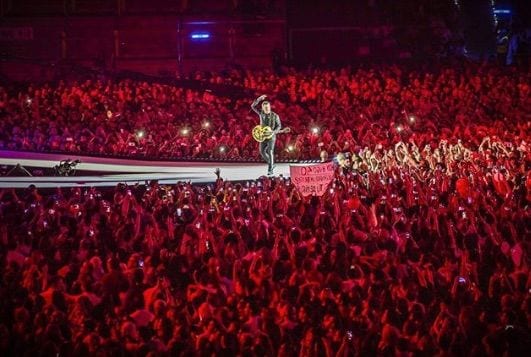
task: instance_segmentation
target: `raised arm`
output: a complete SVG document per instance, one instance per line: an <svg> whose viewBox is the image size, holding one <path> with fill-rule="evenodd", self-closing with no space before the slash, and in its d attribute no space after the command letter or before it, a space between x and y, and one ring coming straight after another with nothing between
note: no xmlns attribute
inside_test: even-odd
<svg viewBox="0 0 531 357"><path fill-rule="evenodd" d="M261 96L254 100L252 104L251 103L251 108L253 111L259 115L261 114L259 109L257 107L260 102L266 98L266 95L261 95Z"/></svg>

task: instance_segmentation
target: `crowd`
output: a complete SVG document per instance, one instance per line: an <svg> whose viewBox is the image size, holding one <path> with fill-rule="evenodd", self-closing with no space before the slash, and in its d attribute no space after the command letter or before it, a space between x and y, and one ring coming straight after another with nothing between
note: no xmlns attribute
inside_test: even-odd
<svg viewBox="0 0 531 357"><path fill-rule="evenodd" d="M420 148L428 144L435 145L438 140L455 138L457 133L466 145L477 148L483 136L498 136L503 142L524 138L529 117L529 74L510 69L466 64L449 68L407 70L397 66L386 66L375 69L310 70L301 72L290 70L283 74L274 74L268 71L230 71L223 74L197 73L192 78L202 81L241 86L269 96L275 112L279 113L283 126L292 128L291 134L277 137L277 159L316 159L324 151L331 156L344 151L357 152L376 143L389 147L400 141L414 140ZM234 99L203 92L152 83L124 80L116 82L110 81L62 82L56 85L33 85L21 92L0 87L0 148L4 149L140 156L184 158L260 159L257 148L249 133L258 120L248 107L254 98Z"/></svg>
<svg viewBox="0 0 531 357"><path fill-rule="evenodd" d="M184 355L298 356L524 355L530 344L531 298L528 249L529 245L531 186L529 143L529 75L507 69L464 66L434 72L387 67L378 69L289 71L282 76L266 72L232 72L225 75L198 75L196 79L243 86L272 96L273 109L295 133L277 138L279 158L333 158L337 165L336 174L324 196L303 197L289 179L278 177L238 183L225 181L218 169L215 184L198 186L183 181L169 186L151 183L107 189L7 190L0 191L0 355ZM31 87L15 96L8 89L0 89L0 132L3 148L47 151L118 153L137 155L254 158L258 152L249 134L258 119L249 112L250 103L158 84L98 81Z"/></svg>
<svg viewBox="0 0 531 357"><path fill-rule="evenodd" d="M216 184L198 187L182 181L169 187L154 182L133 186L119 185L113 190L71 188L42 193L33 186L22 192L3 190L0 194L1 259L0 310L0 350L3 355L240 355L244 356L457 355L524 355L530 343L531 304L528 254L531 189L527 143L510 145L487 136L477 150L469 148L460 141L454 144L441 140L436 148L420 150L416 145L401 142L385 153L381 147L354 158L340 156L335 178L324 196L302 197L289 179L280 177L243 183L225 182L218 169Z"/></svg>

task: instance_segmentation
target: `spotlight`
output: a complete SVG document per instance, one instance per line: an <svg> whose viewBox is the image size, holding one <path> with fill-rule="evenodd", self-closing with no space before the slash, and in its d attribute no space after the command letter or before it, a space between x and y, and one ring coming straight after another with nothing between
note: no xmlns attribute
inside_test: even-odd
<svg viewBox="0 0 531 357"><path fill-rule="evenodd" d="M415 123L416 119L417 118L413 115L410 115L408 118L410 123L412 124Z"/></svg>
<svg viewBox="0 0 531 357"><path fill-rule="evenodd" d="M140 130L136 132L137 139L138 138L143 138L145 134L146 133L142 130Z"/></svg>
<svg viewBox="0 0 531 357"><path fill-rule="evenodd" d="M205 40L210 38L210 33L206 32L197 32L191 34L190 37L193 40Z"/></svg>
<svg viewBox="0 0 531 357"><path fill-rule="evenodd" d="M292 145L288 145L287 150L288 152L292 152L294 150L294 146Z"/></svg>
<svg viewBox="0 0 531 357"><path fill-rule="evenodd" d="M403 131L403 129L402 125L398 125L396 128L397 132L399 132L399 133Z"/></svg>
<svg viewBox="0 0 531 357"><path fill-rule="evenodd" d="M207 121L203 122L203 123L202 127L206 129L210 127L210 122Z"/></svg>
<svg viewBox="0 0 531 357"><path fill-rule="evenodd" d="M28 106L32 104L32 100L29 96L28 98L27 96L26 103Z"/></svg>
<svg viewBox="0 0 531 357"><path fill-rule="evenodd" d="M221 146L219 149L220 153L224 153L226 150L225 146Z"/></svg>
<svg viewBox="0 0 531 357"><path fill-rule="evenodd" d="M318 134L319 132L319 128L317 127L313 127L311 130L313 134Z"/></svg>
<svg viewBox="0 0 531 357"><path fill-rule="evenodd" d="M188 135L190 131L188 128L184 128L181 130L181 134L184 136Z"/></svg>

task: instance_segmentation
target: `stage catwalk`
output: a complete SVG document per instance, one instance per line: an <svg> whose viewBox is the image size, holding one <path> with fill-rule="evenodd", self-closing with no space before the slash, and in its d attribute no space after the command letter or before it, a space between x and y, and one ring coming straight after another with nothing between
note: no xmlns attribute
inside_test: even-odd
<svg viewBox="0 0 531 357"><path fill-rule="evenodd" d="M64 187L87 186L114 186L119 183L135 184L155 179L162 183L174 183L178 181L190 181L194 183L207 183L214 182L216 178L215 169L220 167L222 179L238 181L254 180L267 173L267 165L263 163L195 162L150 161L140 160L96 157L62 154L54 154L6 151L0 151L0 165L16 165L17 163L30 170L34 168L51 168L63 160L69 159L73 160L77 159L82 162L75 167L79 171L99 172L97 175L84 176L78 173L75 177L0 177L0 188L12 187L19 188L33 184L39 187L55 187L60 186ZM289 177L289 166L298 164L290 163L278 163L275 169L275 176Z"/></svg>

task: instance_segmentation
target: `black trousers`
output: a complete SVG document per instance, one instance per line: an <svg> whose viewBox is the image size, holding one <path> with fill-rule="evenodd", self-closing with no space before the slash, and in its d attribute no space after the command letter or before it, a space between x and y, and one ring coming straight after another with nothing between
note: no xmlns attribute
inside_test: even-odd
<svg viewBox="0 0 531 357"><path fill-rule="evenodd" d="M273 139L266 140L260 143L259 150L262 157L268 164L268 173L273 173L274 158L275 138L271 138Z"/></svg>

